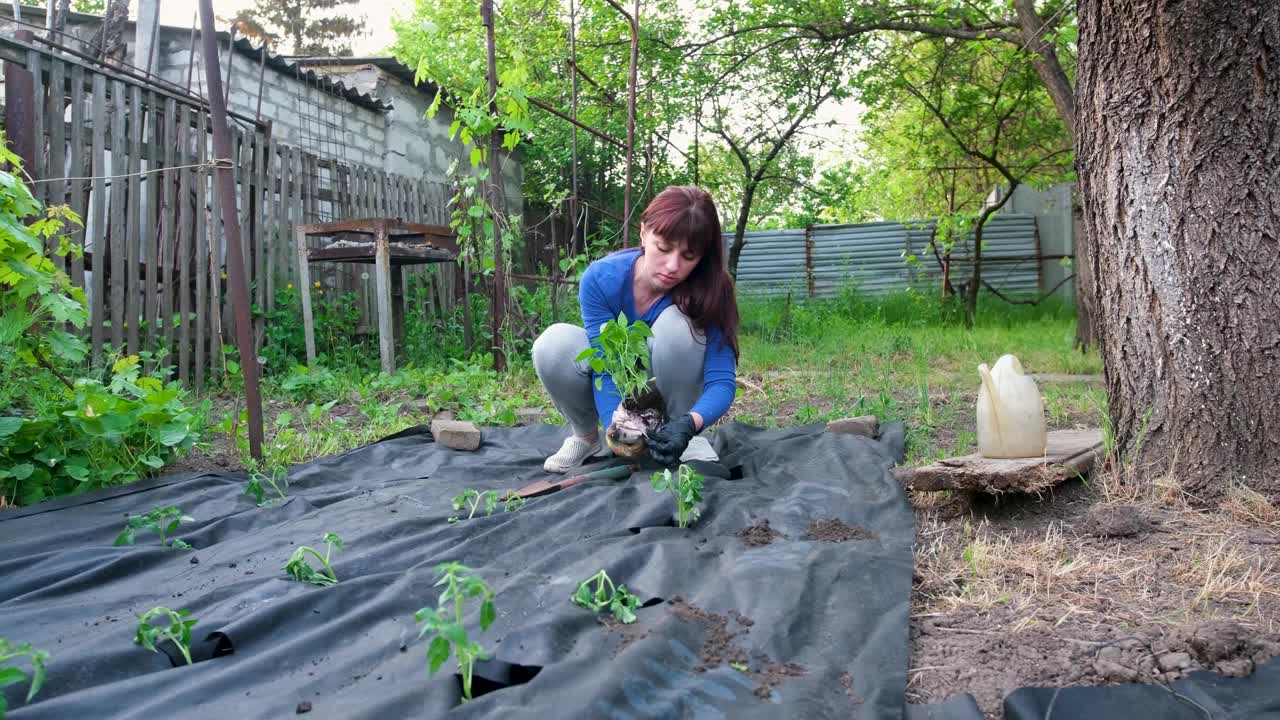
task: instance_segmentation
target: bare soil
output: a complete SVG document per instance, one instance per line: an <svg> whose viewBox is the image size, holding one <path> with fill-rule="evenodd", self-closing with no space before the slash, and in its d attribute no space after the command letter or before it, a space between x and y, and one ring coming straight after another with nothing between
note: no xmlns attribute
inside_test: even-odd
<svg viewBox="0 0 1280 720"><path fill-rule="evenodd" d="M1198 669L1238 676L1250 674L1255 666L1280 653L1280 564L1268 539L1280 537L1280 516L1245 512L1238 507L1207 511L1192 509L1173 487L1148 493L1096 475L1089 484L1074 480L1041 497L970 498L915 495L917 529L908 700L915 703L940 702L955 693L972 693L988 718L1001 718L1003 696L1016 688L1170 682Z"/></svg>
<svg viewBox="0 0 1280 720"><path fill-rule="evenodd" d="M812 522L808 527L804 536L805 539L839 543L854 540L874 539L876 535L867 529L857 526L851 526L838 519L825 519Z"/></svg>
<svg viewBox="0 0 1280 720"><path fill-rule="evenodd" d="M755 523L741 530L737 535L746 547L759 547L771 544L777 538L784 537L782 533L770 527L769 520L761 519Z"/></svg>

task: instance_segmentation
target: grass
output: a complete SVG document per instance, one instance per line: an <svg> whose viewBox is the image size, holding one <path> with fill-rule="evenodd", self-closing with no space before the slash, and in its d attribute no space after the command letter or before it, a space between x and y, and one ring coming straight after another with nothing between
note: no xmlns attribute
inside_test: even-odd
<svg viewBox="0 0 1280 720"><path fill-rule="evenodd" d="M908 463L971 452L976 448L974 405L978 384L977 365L1007 353L1017 354L1027 372L1090 376L1101 372L1098 355L1074 351L1074 311L1069 305L1012 306L991 297L983 298L975 328L964 329L957 309L944 306L934 296L911 291L870 298L849 290L832 299L798 302L742 298L738 398L726 417L772 428L859 415L876 415L883 422L902 421L906 424ZM348 450L430 420L441 409L487 426L512 424L516 407L538 407L561 422L528 363L527 341L509 355L509 372L500 376L490 370L486 359L478 356L466 362L424 356L389 378L363 365L308 369L299 366L267 377L263 383L267 437L264 467L281 467ZM1096 382L1041 383L1050 428L1096 423L1106 395ZM241 462L249 457L242 409L236 403L238 387L231 382L211 420L225 434L235 433Z"/></svg>

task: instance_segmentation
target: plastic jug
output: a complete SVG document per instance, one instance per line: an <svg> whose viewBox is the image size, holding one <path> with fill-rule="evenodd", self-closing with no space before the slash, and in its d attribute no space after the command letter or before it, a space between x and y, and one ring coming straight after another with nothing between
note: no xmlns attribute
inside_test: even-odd
<svg viewBox="0 0 1280 720"><path fill-rule="evenodd" d="M1034 380L1024 373L1021 364L1015 356L1007 354L1000 357L991 369L985 363L978 366L981 382L976 405L978 449L981 455L991 458L1021 458L1043 456L1046 448L1047 436L1042 399Z"/></svg>

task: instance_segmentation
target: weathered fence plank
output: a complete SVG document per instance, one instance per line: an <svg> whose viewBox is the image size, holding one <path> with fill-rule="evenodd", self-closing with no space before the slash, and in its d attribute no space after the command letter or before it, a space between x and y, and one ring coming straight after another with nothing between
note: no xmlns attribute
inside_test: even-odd
<svg viewBox="0 0 1280 720"><path fill-rule="evenodd" d="M109 241L110 273L109 279L111 304L111 343L116 353L123 349L123 326L125 315L125 290L127 283L125 256L127 240L125 233L125 221L127 214L127 179L123 177L126 168L127 144L125 125L125 85L119 81L113 81L111 88L111 126L110 130L111 170L110 232ZM104 271L107 263L102 263ZM95 271L100 268L95 263Z"/></svg>

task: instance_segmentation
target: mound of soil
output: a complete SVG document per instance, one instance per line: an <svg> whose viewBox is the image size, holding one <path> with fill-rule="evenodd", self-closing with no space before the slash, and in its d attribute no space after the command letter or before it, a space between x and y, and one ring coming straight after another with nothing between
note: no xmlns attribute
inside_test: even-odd
<svg viewBox="0 0 1280 720"><path fill-rule="evenodd" d="M809 525L804 536L804 539L838 543L853 540L875 539L876 535L865 528L848 525L838 519L827 519L815 521Z"/></svg>
<svg viewBox="0 0 1280 720"><path fill-rule="evenodd" d="M771 544L776 538L784 537L781 533L771 528L768 519L762 519L740 531L736 534L746 547L758 547Z"/></svg>
<svg viewBox="0 0 1280 720"><path fill-rule="evenodd" d="M753 664L746 651L735 643L735 639L748 633L755 621L735 611L730 611L728 616L712 613L690 604L677 597L670 602L670 611L682 620L701 624L704 629L703 643L699 653L701 664L694 669L698 672L704 672L727 663L751 677L756 685L753 692L758 698L766 700L770 698L774 688L791 678L803 676L807 671L804 667L795 663L777 663L767 656L759 655ZM730 622L737 627L731 631Z"/></svg>
<svg viewBox="0 0 1280 720"><path fill-rule="evenodd" d="M619 641L613 652L615 657L633 643L648 636L650 631L648 627L641 626L639 621L629 624L623 623L610 614L602 614L597 616L598 621L608 629L610 633L618 635Z"/></svg>

